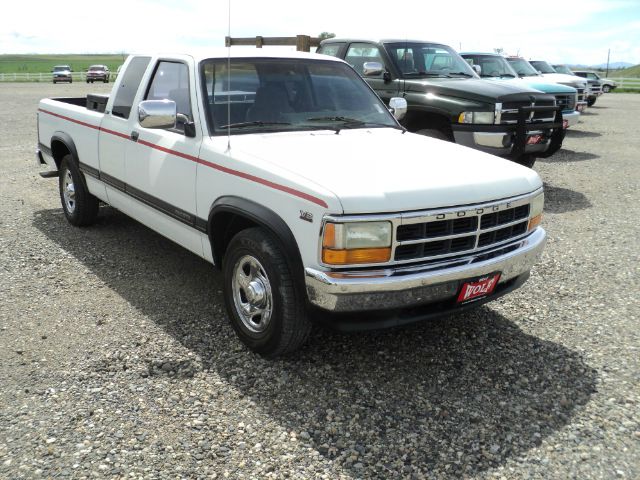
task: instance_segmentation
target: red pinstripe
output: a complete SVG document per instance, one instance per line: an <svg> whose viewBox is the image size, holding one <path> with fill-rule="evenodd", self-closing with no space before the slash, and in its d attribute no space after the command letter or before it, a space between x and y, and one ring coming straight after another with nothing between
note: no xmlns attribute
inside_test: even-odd
<svg viewBox="0 0 640 480"><path fill-rule="evenodd" d="M243 172L225 167L221 165L206 161L194 156L160 146L143 140L137 140L139 144L194 162L222 172L248 180L289 194L309 201L325 208L329 208L325 201L304 192ZM87 123L76 119L39 108L39 111L68 121L74 123L94 129L122 138L129 140L130 136L126 134Z"/></svg>

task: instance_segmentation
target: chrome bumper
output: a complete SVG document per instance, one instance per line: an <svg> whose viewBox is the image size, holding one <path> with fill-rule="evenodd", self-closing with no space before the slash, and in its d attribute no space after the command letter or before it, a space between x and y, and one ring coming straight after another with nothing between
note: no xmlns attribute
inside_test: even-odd
<svg viewBox="0 0 640 480"><path fill-rule="evenodd" d="M568 112L563 112L563 120L566 120L569 127L578 123L579 122L580 112L576 111L574 111L570 113Z"/></svg>
<svg viewBox="0 0 640 480"><path fill-rule="evenodd" d="M305 278L308 297L312 304L323 309L335 312L351 312L411 307L455 298L463 281L500 271L501 276L497 289L503 284L529 271L539 258L546 242L546 232L540 227L528 236L515 242L461 259L457 259L455 265L448 267L444 263L373 271L325 272L310 268L305 268ZM510 248L515 248L507 253L482 261L493 252Z"/></svg>

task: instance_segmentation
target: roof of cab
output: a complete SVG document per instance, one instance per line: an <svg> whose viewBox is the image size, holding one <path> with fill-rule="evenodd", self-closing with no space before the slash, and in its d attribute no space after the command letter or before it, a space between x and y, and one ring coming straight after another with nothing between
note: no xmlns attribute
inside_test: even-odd
<svg viewBox="0 0 640 480"><path fill-rule="evenodd" d="M208 59L225 59L229 56L232 59L245 58L268 58L291 59L307 59L343 62L342 60L333 57L321 56L314 53L306 52L301 52L274 47L259 48L251 47L234 47L230 49L223 47L213 47L194 50L188 53L160 53L151 55L142 53L134 54L132 56L151 56L155 58L167 58L190 57L197 62Z"/></svg>
<svg viewBox="0 0 640 480"><path fill-rule="evenodd" d="M321 44L330 43L346 43L344 42L355 43L361 42L370 43L404 43L402 42L411 43L424 43L442 45L448 45L445 43L436 41L420 40L416 39L386 38L382 39L370 38L337 38L333 37L335 38L326 39L321 42Z"/></svg>

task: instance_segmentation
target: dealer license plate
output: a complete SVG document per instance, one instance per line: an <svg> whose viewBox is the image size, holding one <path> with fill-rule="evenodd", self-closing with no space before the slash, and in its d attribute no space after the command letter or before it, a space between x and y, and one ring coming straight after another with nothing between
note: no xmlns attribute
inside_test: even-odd
<svg viewBox="0 0 640 480"><path fill-rule="evenodd" d="M535 134L537 135L532 135L528 137L526 142L528 146L529 145L534 145L538 144L542 142L544 137L541 135L539 135Z"/></svg>
<svg viewBox="0 0 640 480"><path fill-rule="evenodd" d="M498 283L501 273L494 273L475 280L466 282L462 286L457 299L457 303L464 303L490 295L495 289Z"/></svg>

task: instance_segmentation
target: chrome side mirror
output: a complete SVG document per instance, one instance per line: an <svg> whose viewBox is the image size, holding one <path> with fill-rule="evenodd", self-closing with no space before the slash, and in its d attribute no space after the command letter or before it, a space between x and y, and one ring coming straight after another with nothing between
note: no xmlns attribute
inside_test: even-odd
<svg viewBox="0 0 640 480"><path fill-rule="evenodd" d="M481 75L482 69L480 65L472 65L473 70L479 75Z"/></svg>
<svg viewBox="0 0 640 480"><path fill-rule="evenodd" d="M363 76L367 77L368 76L378 76L384 74L384 67L382 63L378 62L365 62L363 65Z"/></svg>
<svg viewBox="0 0 640 480"><path fill-rule="evenodd" d="M406 114L408 106L406 99L398 97L392 97L389 102L389 108L391 112L398 121L402 120L402 119Z"/></svg>
<svg viewBox="0 0 640 480"><path fill-rule="evenodd" d="M166 128L174 128L176 124L176 104L173 100L148 100L140 102L138 106L138 116L139 122L142 127L149 128L165 129Z"/></svg>

